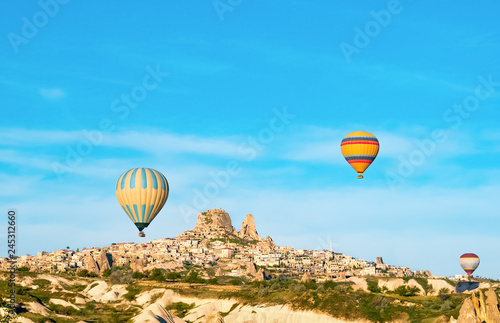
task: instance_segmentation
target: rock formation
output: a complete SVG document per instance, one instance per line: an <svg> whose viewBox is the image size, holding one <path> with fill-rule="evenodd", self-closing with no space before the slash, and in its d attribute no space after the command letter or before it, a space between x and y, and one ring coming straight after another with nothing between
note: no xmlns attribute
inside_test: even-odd
<svg viewBox="0 0 500 323"><path fill-rule="evenodd" d="M243 239L256 240L260 241L264 241L264 239L258 235L258 234L255 227L254 218L251 214L247 214L242 224L241 229L238 234L239 237Z"/></svg>
<svg viewBox="0 0 500 323"><path fill-rule="evenodd" d="M311 281L311 278L309 273L307 272L305 272L300 281L301 282L303 283Z"/></svg>
<svg viewBox="0 0 500 323"><path fill-rule="evenodd" d="M490 288L485 292L486 300L486 315L487 319L492 321L493 322L500 322L500 314L497 296L494 290Z"/></svg>
<svg viewBox="0 0 500 323"><path fill-rule="evenodd" d="M215 274L217 276L223 276L225 275L223 270L221 270L223 269L219 267L216 271Z"/></svg>
<svg viewBox="0 0 500 323"><path fill-rule="evenodd" d="M376 265L380 265L384 264L382 257L376 257Z"/></svg>
<svg viewBox="0 0 500 323"><path fill-rule="evenodd" d="M267 236L266 238L266 242L268 246L269 249L275 249L276 246L274 242L270 236Z"/></svg>
<svg viewBox="0 0 500 323"><path fill-rule="evenodd" d="M479 296L477 297L475 292L472 293L471 298L466 298L461 308L457 323L475 323L479 322L492 323L496 323L500 322L500 313L498 305L498 301L497 296L494 290L490 288L486 293L486 301L484 295L480 290L478 293Z"/></svg>
<svg viewBox="0 0 500 323"><path fill-rule="evenodd" d="M256 267L254 263L253 262L249 262L246 267L246 273L254 277L256 277L257 273Z"/></svg>
<svg viewBox="0 0 500 323"><path fill-rule="evenodd" d="M147 264L147 263L144 259L136 258L137 259L132 259L130 262L130 266L133 271L140 271L142 272Z"/></svg>
<svg viewBox="0 0 500 323"><path fill-rule="evenodd" d="M262 269L264 268L260 268L256 275L256 279L259 280L266 280L266 275L264 270Z"/></svg>
<svg viewBox="0 0 500 323"><path fill-rule="evenodd" d="M210 320L206 322L210 323L225 323L223 318L220 313L218 313Z"/></svg>
<svg viewBox="0 0 500 323"><path fill-rule="evenodd" d="M98 264L95 260L91 255L89 255L85 257L85 263L87 263L87 267L88 271L93 272L97 274L101 273L100 272Z"/></svg>
<svg viewBox="0 0 500 323"><path fill-rule="evenodd" d="M220 229L229 233L234 233L235 231L234 227L232 226L231 219L228 213L223 210L219 208L219 209L208 210L198 214L197 221L196 225L193 231L203 232L216 230Z"/></svg>
<svg viewBox="0 0 500 323"><path fill-rule="evenodd" d="M466 298L460 310L459 317L457 322L460 323L476 323L478 322L476 316L474 306L472 301L470 298Z"/></svg>
<svg viewBox="0 0 500 323"><path fill-rule="evenodd" d="M112 263L112 255L108 253L106 249L103 249L100 254L96 261L100 272L102 275L102 272L106 269L111 269Z"/></svg>

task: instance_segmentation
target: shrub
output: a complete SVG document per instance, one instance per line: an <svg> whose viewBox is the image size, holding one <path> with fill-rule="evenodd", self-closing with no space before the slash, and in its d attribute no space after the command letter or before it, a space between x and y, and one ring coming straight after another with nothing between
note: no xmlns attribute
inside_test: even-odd
<svg viewBox="0 0 500 323"><path fill-rule="evenodd" d="M450 293L449 292L449 289L448 288L444 288L444 287L439 290L439 295L446 294Z"/></svg>
<svg viewBox="0 0 500 323"><path fill-rule="evenodd" d="M90 301L92 302L88 302L85 304L85 308L89 310L94 310L96 308L96 304L95 301Z"/></svg>
<svg viewBox="0 0 500 323"><path fill-rule="evenodd" d="M140 293L141 289L133 285L128 285L126 289L127 289L128 293L123 295L123 297L129 301L131 301L135 299L136 295Z"/></svg>
<svg viewBox="0 0 500 323"><path fill-rule="evenodd" d="M142 272L138 271L137 271L132 274L132 278L137 279L142 279L144 276Z"/></svg>
<svg viewBox="0 0 500 323"><path fill-rule="evenodd" d="M230 279L228 283L235 286L241 285L239 284L241 283L240 280L236 279Z"/></svg>
<svg viewBox="0 0 500 323"><path fill-rule="evenodd" d="M179 279L181 278L181 274L177 272L168 272L166 276L167 279L172 280Z"/></svg>
<svg viewBox="0 0 500 323"><path fill-rule="evenodd" d="M281 285L278 283L273 283L270 287L271 290L276 291L281 289Z"/></svg>
<svg viewBox="0 0 500 323"><path fill-rule="evenodd" d="M177 303L173 303L169 306L165 308L168 310L175 310L178 317L183 318L187 313L190 309L194 308L195 303L189 304L182 302L175 302Z"/></svg>
<svg viewBox="0 0 500 323"><path fill-rule="evenodd" d="M451 300L448 300L444 301L440 308L440 311L446 311L451 309L453 304Z"/></svg>
<svg viewBox="0 0 500 323"><path fill-rule="evenodd" d="M414 296L418 293L420 289L419 288L415 286L413 287L411 287L407 285L401 285L394 290L395 293L401 296Z"/></svg>
<svg viewBox="0 0 500 323"><path fill-rule="evenodd" d="M324 285L323 283L325 289L334 289L338 284L336 282L329 280L328 280L324 282Z"/></svg>
<svg viewBox="0 0 500 323"><path fill-rule="evenodd" d="M290 291L294 291L299 292L305 291L308 289L302 284L291 284L289 287Z"/></svg>
<svg viewBox="0 0 500 323"><path fill-rule="evenodd" d="M34 279L32 285L37 285L41 288L44 288L50 285L52 283L49 280L45 279Z"/></svg>
<svg viewBox="0 0 500 323"><path fill-rule="evenodd" d="M102 276L105 277L109 277L111 275L111 271L110 269L106 269L102 272Z"/></svg>
<svg viewBox="0 0 500 323"><path fill-rule="evenodd" d="M16 271L21 272L29 272L29 268L26 266L20 266L22 267L18 267L16 270Z"/></svg>
<svg viewBox="0 0 500 323"><path fill-rule="evenodd" d="M269 295L269 288L267 287L263 287L265 288L260 289L258 293L258 296L261 297L265 297Z"/></svg>
<svg viewBox="0 0 500 323"><path fill-rule="evenodd" d="M185 277L184 281L188 283L204 283L205 281L203 278L199 277L198 272L197 272L193 270Z"/></svg>
<svg viewBox="0 0 500 323"><path fill-rule="evenodd" d="M77 272L77 276L82 277L97 277L98 275L96 273L88 271L87 269L82 269Z"/></svg>
<svg viewBox="0 0 500 323"><path fill-rule="evenodd" d="M315 282L309 281L310 282L305 282L304 285L306 288L306 289L311 290L315 290L319 287L318 286Z"/></svg>
<svg viewBox="0 0 500 323"><path fill-rule="evenodd" d="M378 282L376 281L368 280L367 282L368 286L369 287L367 287L370 292L376 293L380 293L382 291L380 287L378 286Z"/></svg>
<svg viewBox="0 0 500 323"><path fill-rule="evenodd" d="M153 268L155 269L152 269L148 277L149 280L154 280L160 282L166 281L165 280L165 276L162 270L157 268Z"/></svg>
<svg viewBox="0 0 500 323"><path fill-rule="evenodd" d="M120 283L123 284L128 284L132 282L133 280L132 274L125 274L127 275L123 275L120 279Z"/></svg>

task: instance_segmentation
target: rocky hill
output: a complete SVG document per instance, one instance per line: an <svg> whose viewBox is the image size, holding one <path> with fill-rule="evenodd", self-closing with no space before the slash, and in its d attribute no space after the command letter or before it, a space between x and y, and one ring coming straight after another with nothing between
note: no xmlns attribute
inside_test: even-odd
<svg viewBox="0 0 500 323"><path fill-rule="evenodd" d="M266 240L258 235L256 228L253 215L250 214L246 215L239 232L235 229L228 213L222 209L219 208L200 212L197 217L197 222L195 228L184 232L176 238L197 238L208 239L231 238L238 238L249 241L266 242L270 245L272 244L272 240L269 236Z"/></svg>

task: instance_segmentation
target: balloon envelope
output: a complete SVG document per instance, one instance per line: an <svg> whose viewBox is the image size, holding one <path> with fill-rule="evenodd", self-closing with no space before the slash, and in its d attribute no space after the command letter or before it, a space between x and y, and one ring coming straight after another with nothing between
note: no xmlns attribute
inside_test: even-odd
<svg viewBox="0 0 500 323"><path fill-rule="evenodd" d="M459 261L460 265L469 276L473 273L478 266L480 262L479 258L476 254L472 253L465 253L460 257Z"/></svg>
<svg viewBox="0 0 500 323"><path fill-rule="evenodd" d="M371 164L375 159L379 150L379 142L377 138L370 133L362 131L357 131L349 134L344 137L341 143L341 150L343 155L347 161L355 170L358 174L358 178L363 178L363 173Z"/></svg>
<svg viewBox="0 0 500 323"><path fill-rule="evenodd" d="M125 212L137 227L141 233L143 229L147 227L163 207L168 197L169 191L169 185L164 175L158 171L148 168L134 168L123 173L118 180L115 187L115 192L119 203Z"/></svg>

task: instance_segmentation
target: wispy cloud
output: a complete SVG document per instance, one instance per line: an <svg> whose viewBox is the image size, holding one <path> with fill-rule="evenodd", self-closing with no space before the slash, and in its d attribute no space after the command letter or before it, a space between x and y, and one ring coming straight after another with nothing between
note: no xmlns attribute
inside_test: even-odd
<svg viewBox="0 0 500 323"><path fill-rule="evenodd" d="M39 91L40 95L44 98L50 100L56 100L61 99L67 96L67 93L63 90L60 88L41 88Z"/></svg>
<svg viewBox="0 0 500 323"><path fill-rule="evenodd" d="M180 154L185 153L203 155L224 156L239 157L238 148L243 141L243 138L237 137L206 137L198 135L181 135L163 132L149 132L130 131L119 133L101 133L103 139L97 146L127 148L147 152L155 155L159 155L169 153L175 153ZM86 130L76 131L48 130L36 130L17 128L13 129L9 128L0 128L0 144L11 147L25 147L67 145L76 143L83 140L88 140L85 134Z"/></svg>

